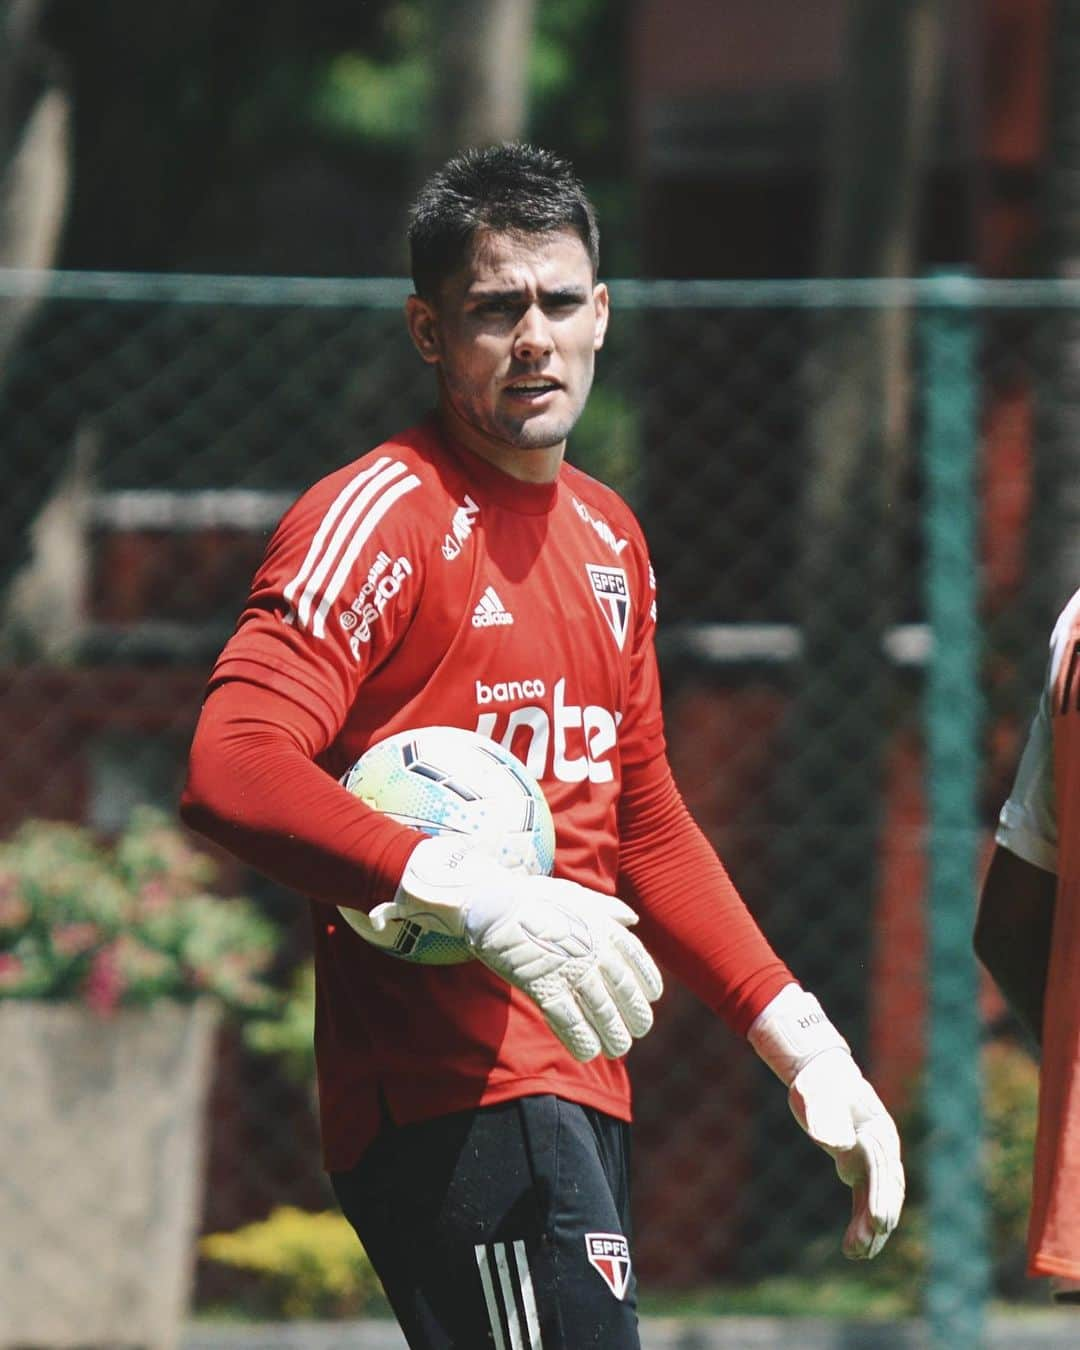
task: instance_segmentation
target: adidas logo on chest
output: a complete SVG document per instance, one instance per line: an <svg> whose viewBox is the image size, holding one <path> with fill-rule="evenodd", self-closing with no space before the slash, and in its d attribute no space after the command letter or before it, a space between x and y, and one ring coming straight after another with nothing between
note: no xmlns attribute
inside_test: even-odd
<svg viewBox="0 0 1080 1350"><path fill-rule="evenodd" d="M474 628L511 625L515 622L513 614L507 610L493 586L488 585L474 609L471 622Z"/></svg>

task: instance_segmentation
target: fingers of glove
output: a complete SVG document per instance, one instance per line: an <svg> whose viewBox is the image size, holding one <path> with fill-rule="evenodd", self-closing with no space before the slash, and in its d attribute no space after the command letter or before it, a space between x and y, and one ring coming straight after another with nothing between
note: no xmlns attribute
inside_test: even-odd
<svg viewBox="0 0 1080 1350"><path fill-rule="evenodd" d="M583 1013L582 1009L570 991L565 989L536 998L537 1004L554 1034L578 1061L587 1062L599 1055L604 1048L597 1032Z"/></svg>
<svg viewBox="0 0 1080 1350"><path fill-rule="evenodd" d="M904 1203L906 1184L898 1134L893 1120L886 1112L870 1121L858 1130L859 1147L864 1151L868 1193L867 1209L876 1232L886 1238L898 1224Z"/></svg>
<svg viewBox="0 0 1080 1350"><path fill-rule="evenodd" d="M866 1250L865 1255L862 1259L872 1260L879 1254L888 1240L890 1233L883 1233L875 1236Z"/></svg>
<svg viewBox="0 0 1080 1350"><path fill-rule="evenodd" d="M882 1247L888 1236L877 1231L869 1215L867 1204L867 1183L863 1181L854 1186L852 1192L852 1211L851 1218L842 1241L842 1252L849 1260L861 1260L872 1259Z"/></svg>
<svg viewBox="0 0 1080 1350"><path fill-rule="evenodd" d="M575 984L574 993L588 1023L598 1036L604 1055L609 1058L618 1058L627 1053L632 1044L633 1034L601 968L594 966ZM651 1026L651 1009L648 1018Z"/></svg>
<svg viewBox="0 0 1080 1350"><path fill-rule="evenodd" d="M836 1157L836 1170L841 1180L853 1188L852 1220L845 1238L844 1252L853 1259L869 1259L876 1255L898 1224L904 1201L905 1181L895 1126L888 1114L882 1114L859 1129L857 1143L853 1149Z"/></svg>
<svg viewBox="0 0 1080 1350"><path fill-rule="evenodd" d="M865 1184L853 1189L852 1216L842 1242L842 1253L850 1260L872 1260L881 1252L894 1228L881 1228L874 1221L865 1200L866 1189Z"/></svg>
<svg viewBox="0 0 1080 1350"><path fill-rule="evenodd" d="M634 1038L646 1035L653 1025L653 1013L650 1004L662 993L662 980L651 958L634 936L625 932L616 932L601 951L600 970L626 1025Z"/></svg>
<svg viewBox="0 0 1080 1350"><path fill-rule="evenodd" d="M617 897L605 895L599 897L597 893L590 893L590 900L595 904L596 899L601 899L603 903L599 907L607 917L625 928L632 927L638 923L639 917L636 911Z"/></svg>
<svg viewBox="0 0 1080 1350"><path fill-rule="evenodd" d="M645 997L650 1003L658 1000L663 992L663 981L660 971L652 957L636 935L625 931L615 930L611 937L612 943L632 972Z"/></svg>

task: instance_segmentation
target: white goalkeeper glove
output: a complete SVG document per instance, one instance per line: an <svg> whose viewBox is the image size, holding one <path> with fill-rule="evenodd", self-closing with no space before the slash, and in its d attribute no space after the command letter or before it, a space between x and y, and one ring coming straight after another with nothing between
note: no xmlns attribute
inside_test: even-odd
<svg viewBox="0 0 1080 1350"><path fill-rule="evenodd" d="M471 841L457 836L438 836L423 840L411 853L393 902L373 908L368 917L377 931L394 919L419 919L465 939L476 958L535 1001L554 1033L578 1061L588 1061L601 1053L610 1058L620 1057L653 1026L651 1005L662 994L661 974L638 938L627 930L638 917L623 901L567 880L521 874L502 867Z"/></svg>
<svg viewBox="0 0 1080 1350"><path fill-rule="evenodd" d="M811 1139L833 1158L839 1178L852 1189L852 1216L843 1240L842 1250L849 1259L870 1259L877 1255L898 1223L904 1199L905 1183L898 1132L890 1115L852 1057L848 1045L824 1013L817 999L793 983L785 987L756 1018L747 1035L752 1047L788 1088L788 1101L795 1118Z"/></svg>

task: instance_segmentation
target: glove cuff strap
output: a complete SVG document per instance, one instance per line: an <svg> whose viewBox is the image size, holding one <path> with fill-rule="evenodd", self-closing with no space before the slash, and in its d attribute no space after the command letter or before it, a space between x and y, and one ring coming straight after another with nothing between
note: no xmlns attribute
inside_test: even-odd
<svg viewBox="0 0 1080 1350"><path fill-rule="evenodd" d="M508 876L506 870L487 854L476 840L455 834L423 838L410 855L392 904L372 911L371 917L377 928L388 917L405 919L421 915L429 922L435 921L448 934L468 937L466 930L466 910L490 887L493 880L498 883Z"/></svg>
<svg viewBox="0 0 1080 1350"><path fill-rule="evenodd" d="M754 1020L747 1034L749 1042L760 1057L785 1085L789 1086L802 1068L820 1053L832 1049L842 1049L850 1054L850 1047L825 1014L817 998L796 984L790 984L783 989Z"/></svg>

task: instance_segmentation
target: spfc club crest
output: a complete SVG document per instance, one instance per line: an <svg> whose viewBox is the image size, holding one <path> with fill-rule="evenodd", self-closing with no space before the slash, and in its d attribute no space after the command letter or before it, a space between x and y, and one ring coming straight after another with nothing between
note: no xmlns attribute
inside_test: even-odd
<svg viewBox="0 0 1080 1350"><path fill-rule="evenodd" d="M603 1278L616 1298L622 1302L625 1297L630 1278L631 1264L627 1239L620 1234L602 1233L585 1234L586 1251L589 1262Z"/></svg>
<svg viewBox="0 0 1080 1350"><path fill-rule="evenodd" d="M589 564L585 564L594 594L621 650L624 646L629 623L630 605L630 595L626 572L622 568Z"/></svg>

